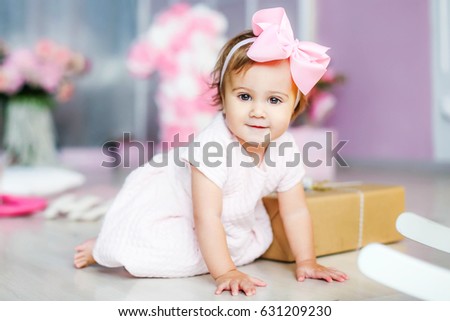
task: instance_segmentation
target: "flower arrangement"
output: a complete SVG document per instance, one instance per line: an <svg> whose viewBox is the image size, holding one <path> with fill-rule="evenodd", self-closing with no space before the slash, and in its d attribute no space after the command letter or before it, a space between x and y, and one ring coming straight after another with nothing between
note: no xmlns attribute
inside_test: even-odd
<svg viewBox="0 0 450 321"><path fill-rule="evenodd" d="M26 49L22 48L9 52L5 45L0 43L0 94L9 99L32 99L48 106L54 105L54 99L60 102L68 101L72 96L74 89L70 79L75 76L84 73L88 70L89 63L84 56L50 40L44 39L37 42L33 49Z"/></svg>
<svg viewBox="0 0 450 321"><path fill-rule="evenodd" d="M156 102L159 108L161 129L160 140L164 142L172 142L175 135L179 134L180 140L186 141L188 136L200 129L208 123L216 111L211 105L213 93L209 88L210 76L218 53L225 40L224 33L227 27L226 18L220 13L200 4L192 6L186 3L177 3L158 15L146 33L140 36L130 49L127 60L127 66L132 75L138 78L146 78L155 72L159 72L159 85L156 96Z"/></svg>
<svg viewBox="0 0 450 321"><path fill-rule="evenodd" d="M335 86L344 82L345 78L342 74L336 74L333 69L329 69L308 95L308 103L306 111L294 123L294 125L302 125L306 124L316 126L321 126L328 118L334 109L337 101L333 91Z"/></svg>
<svg viewBox="0 0 450 321"><path fill-rule="evenodd" d="M57 163L56 141L51 109L58 102L66 102L72 97L74 90L71 80L74 76L87 72L89 65L87 59L82 55L52 41L44 39L37 42L33 49L20 49L9 51L4 44L0 45L0 95L5 104L5 120L3 142L9 163L23 165L48 165Z"/></svg>

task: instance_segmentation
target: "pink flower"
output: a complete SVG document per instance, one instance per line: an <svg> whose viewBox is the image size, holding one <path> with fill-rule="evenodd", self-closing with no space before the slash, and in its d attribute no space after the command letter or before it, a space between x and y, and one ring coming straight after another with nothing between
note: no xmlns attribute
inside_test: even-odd
<svg viewBox="0 0 450 321"><path fill-rule="evenodd" d="M0 91L12 95L20 93L24 85L37 88L52 94L57 94L60 100L65 101L71 97L73 93L73 86L67 83L69 77L83 72L87 70L89 65L85 57L80 54L73 52L67 48L47 39L43 39L35 45L34 50L22 49L14 50L7 54L4 60L4 64L0 68Z"/></svg>
<svg viewBox="0 0 450 321"><path fill-rule="evenodd" d="M35 52L38 58L43 60L47 60L60 65L60 66L65 67L69 62L72 58L73 53L68 49L64 47L57 44L50 40L45 39L38 41L35 47Z"/></svg>
<svg viewBox="0 0 450 321"><path fill-rule="evenodd" d="M334 109L336 102L335 96L328 92L321 92L315 95L314 99L311 103L309 111L309 117L312 124L318 125L322 124Z"/></svg>
<svg viewBox="0 0 450 321"><path fill-rule="evenodd" d="M148 77L154 70L156 68L158 61L156 57L157 55L151 48L147 43L143 41L139 41L132 46L129 52L127 60L127 66L131 73L137 77L142 78Z"/></svg>
<svg viewBox="0 0 450 321"><path fill-rule="evenodd" d="M90 62L82 55L78 53L73 53L67 65L66 69L65 74L70 77L78 74L82 74L86 72L90 69Z"/></svg>
<svg viewBox="0 0 450 321"><path fill-rule="evenodd" d="M20 49L12 52L5 61L5 65L13 66L23 75L34 73L36 70L38 65L38 61L35 56L30 50L26 49Z"/></svg>
<svg viewBox="0 0 450 321"><path fill-rule="evenodd" d="M321 81L326 82L330 82L330 83L334 82L336 77L335 73L332 69L328 69L324 75L322 76Z"/></svg>
<svg viewBox="0 0 450 321"><path fill-rule="evenodd" d="M58 90L56 97L57 100L62 103L68 102L73 96L74 92L74 87L72 83L66 81L61 84Z"/></svg>
<svg viewBox="0 0 450 321"><path fill-rule="evenodd" d="M11 65L0 66L0 92L8 94L13 94L17 92L21 88L24 83L24 79L15 67Z"/></svg>
<svg viewBox="0 0 450 321"><path fill-rule="evenodd" d="M67 66L72 59L74 54L69 50L66 48L62 47L58 47L54 53L54 56L52 57L52 61L57 64L58 64L62 67L67 67Z"/></svg>
<svg viewBox="0 0 450 321"><path fill-rule="evenodd" d="M47 39L43 39L39 41L38 41L36 45L35 46L34 51L39 58L44 59L50 59L54 56L57 49L57 45L52 41Z"/></svg>
<svg viewBox="0 0 450 321"><path fill-rule="evenodd" d="M190 135L196 132L196 129L190 124L181 124L178 123L174 124L162 124L164 125L161 137L161 141L164 142L175 142L174 137L178 135L178 141L182 143L184 142L188 142L189 140L189 135Z"/></svg>
<svg viewBox="0 0 450 321"><path fill-rule="evenodd" d="M190 5L185 3L179 2L181 3L177 3L170 7L170 9L162 13L157 17L156 24L160 24L162 25L176 21L185 17L187 12L190 10Z"/></svg>
<svg viewBox="0 0 450 321"><path fill-rule="evenodd" d="M31 80L34 84L39 86L46 90L46 91L51 93L55 93L59 85L63 78L64 74L63 69L59 65L48 62L45 62L40 64L38 68L38 72L34 76L36 77Z"/></svg>
<svg viewBox="0 0 450 321"><path fill-rule="evenodd" d="M28 83L33 86L38 86L50 92L54 92L56 89L63 76L62 68L58 64L54 64L50 61L46 60L40 60L29 50L20 49L15 51L10 55L5 63L8 68L15 69L17 73L19 73L23 79L23 81Z"/></svg>

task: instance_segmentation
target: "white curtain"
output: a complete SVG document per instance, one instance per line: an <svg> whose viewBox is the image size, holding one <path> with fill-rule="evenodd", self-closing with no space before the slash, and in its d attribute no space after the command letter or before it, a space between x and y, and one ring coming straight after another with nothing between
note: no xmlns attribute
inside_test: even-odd
<svg viewBox="0 0 450 321"><path fill-rule="evenodd" d="M47 38L63 44L74 50L85 54L92 63L91 71L75 81L75 96L70 102L59 106L54 112L60 145L100 145L108 139L120 137L122 132L133 132L133 80L128 74L124 62L129 45L136 36L136 25L135 20L137 0L123 0L119 1L103 0L0 0L0 38L11 48L32 47L38 39Z"/></svg>

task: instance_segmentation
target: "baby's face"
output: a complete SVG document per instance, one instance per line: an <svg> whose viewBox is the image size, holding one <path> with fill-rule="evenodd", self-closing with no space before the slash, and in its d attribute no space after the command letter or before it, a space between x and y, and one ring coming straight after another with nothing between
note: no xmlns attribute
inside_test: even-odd
<svg viewBox="0 0 450 321"><path fill-rule="evenodd" d="M265 63L256 63L245 72L234 74L226 81L223 104L223 108L226 115L225 121L228 127L241 143L256 143L260 144L264 142L264 139L269 133L271 141L279 137L286 131L289 126L294 109L294 105L298 91L292 80L290 72L290 66L288 60Z"/></svg>

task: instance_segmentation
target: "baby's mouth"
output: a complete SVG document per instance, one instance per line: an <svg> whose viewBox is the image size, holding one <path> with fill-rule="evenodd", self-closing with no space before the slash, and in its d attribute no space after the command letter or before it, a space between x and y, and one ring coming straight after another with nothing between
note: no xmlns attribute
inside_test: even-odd
<svg viewBox="0 0 450 321"><path fill-rule="evenodd" d="M252 128L259 129L267 129L268 127L269 126L265 126L255 125L247 124L247 126Z"/></svg>

